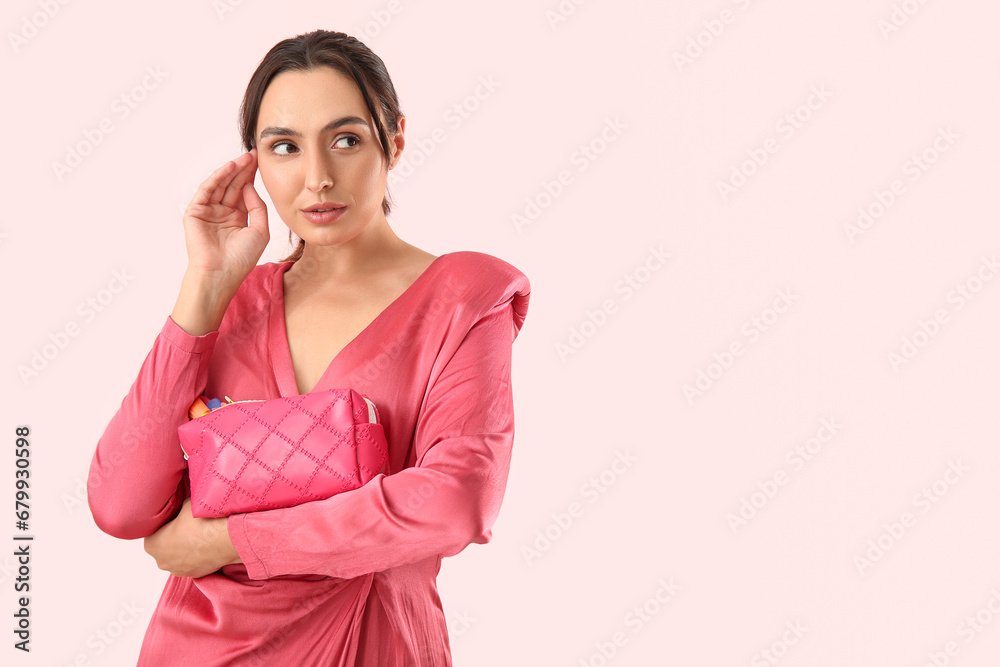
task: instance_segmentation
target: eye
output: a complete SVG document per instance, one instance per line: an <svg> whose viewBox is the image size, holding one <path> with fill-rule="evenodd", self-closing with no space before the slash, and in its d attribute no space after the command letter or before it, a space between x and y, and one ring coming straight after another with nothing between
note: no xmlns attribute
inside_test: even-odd
<svg viewBox="0 0 1000 667"><path fill-rule="evenodd" d="M340 138L335 142L335 146L339 144L344 141L352 141L355 143L345 146L339 146L345 148L351 148L357 145L361 141L358 137L351 135L347 135Z"/></svg>
<svg viewBox="0 0 1000 667"><path fill-rule="evenodd" d="M285 141L280 141L273 144L270 148L273 153L280 155L288 155L291 154L277 149L282 146L288 146L295 149L294 145L289 142Z"/></svg>

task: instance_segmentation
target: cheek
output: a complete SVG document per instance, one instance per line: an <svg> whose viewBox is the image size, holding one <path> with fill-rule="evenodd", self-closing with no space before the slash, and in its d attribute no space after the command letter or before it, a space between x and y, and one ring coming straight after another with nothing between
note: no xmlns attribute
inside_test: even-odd
<svg viewBox="0 0 1000 667"><path fill-rule="evenodd" d="M259 166L258 169L262 182L276 207L284 204L289 189L290 177L287 171L268 164L268 166Z"/></svg>
<svg viewBox="0 0 1000 667"><path fill-rule="evenodd" d="M358 186L362 190L367 198L378 198L380 202L383 193L384 193L387 176L384 172L385 166L380 155L367 161L358 171Z"/></svg>

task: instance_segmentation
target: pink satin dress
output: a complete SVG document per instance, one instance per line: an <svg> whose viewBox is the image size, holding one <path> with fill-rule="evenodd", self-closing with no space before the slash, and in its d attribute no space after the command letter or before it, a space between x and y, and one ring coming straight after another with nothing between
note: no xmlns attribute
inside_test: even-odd
<svg viewBox="0 0 1000 667"><path fill-rule="evenodd" d="M137 662L140 667L240 665L431 667L451 665L448 632L435 581L442 557L455 555L471 543L487 543L505 491L514 432L511 374L512 345L525 319L531 286L517 268L486 253L459 251L438 256L417 280L334 358L314 389L353 387L377 404L389 445L389 471L356 490L294 507L229 516L228 531L243 564L228 565L200 579L170 575L148 626ZM285 327L283 274L293 262L271 263L256 266L240 286L218 330L201 336L189 335L168 316L126 397L97 444L88 477L88 502L97 525L107 534L124 539L144 538L175 517L188 492L186 465L175 429L187 419L187 407L198 394L244 400L298 395ZM150 556L150 572L160 572Z"/></svg>

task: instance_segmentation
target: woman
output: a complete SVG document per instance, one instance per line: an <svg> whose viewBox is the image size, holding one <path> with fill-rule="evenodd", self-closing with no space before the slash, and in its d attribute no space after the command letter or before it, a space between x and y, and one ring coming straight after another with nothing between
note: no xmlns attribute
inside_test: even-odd
<svg viewBox="0 0 1000 667"><path fill-rule="evenodd" d="M530 285L515 267L487 254L461 250L436 257L397 238L387 222L386 180L404 149L404 119L383 62L357 40L339 32L317 31L279 42L265 57L250 80L240 113L245 154L219 168L199 187L183 217L189 262L177 300L131 388L96 447L88 480L89 503L98 527L122 540L143 537L146 550L170 575L142 643L138 665L451 665L447 628L435 584L441 558L489 540L505 489L512 444L511 345L526 316ZM176 433L195 395L229 396L237 400L290 396L347 386L369 396L379 408L389 445L389 471L358 489L294 507L209 519L192 517L185 463ZM279 215L299 241L294 253L279 262L256 264L269 240L266 207L252 185L258 171Z"/></svg>

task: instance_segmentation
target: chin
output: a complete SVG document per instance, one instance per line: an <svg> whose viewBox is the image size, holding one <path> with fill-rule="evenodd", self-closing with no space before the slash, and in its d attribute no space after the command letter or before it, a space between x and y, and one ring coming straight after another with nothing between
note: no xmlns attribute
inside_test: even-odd
<svg viewBox="0 0 1000 667"><path fill-rule="evenodd" d="M375 212L361 211L352 206L356 210L350 210L337 220L325 225L314 225L296 212L293 216L295 225L288 223L288 218L281 216L286 225L295 235L304 240L308 244L320 246L337 244L351 239L362 233L376 217ZM377 209L381 211L381 201ZM359 218L365 222L359 223Z"/></svg>
<svg viewBox="0 0 1000 667"><path fill-rule="evenodd" d="M337 245L351 240L355 238L363 231L363 227L359 228L354 226L339 226L335 223L325 227L298 229L291 230L299 237L304 240L307 244L315 246L324 246Z"/></svg>

